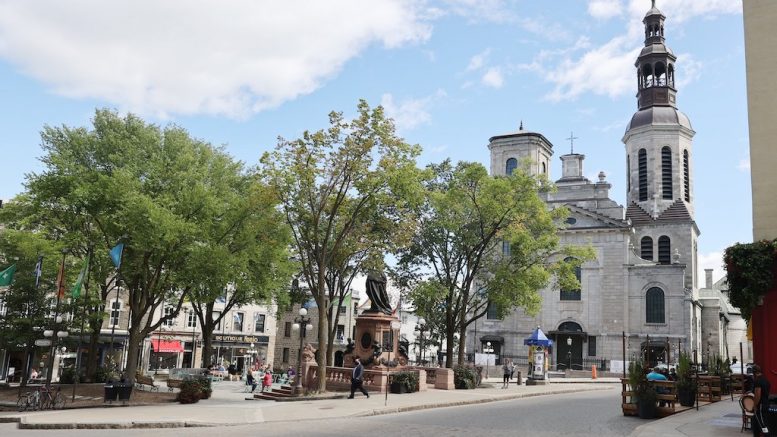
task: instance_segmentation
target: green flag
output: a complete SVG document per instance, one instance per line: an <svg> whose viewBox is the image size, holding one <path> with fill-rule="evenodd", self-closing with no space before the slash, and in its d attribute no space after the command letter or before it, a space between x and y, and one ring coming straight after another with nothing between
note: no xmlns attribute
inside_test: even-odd
<svg viewBox="0 0 777 437"><path fill-rule="evenodd" d="M89 266L89 255L84 259L84 263L76 282L72 289L71 294L74 299L79 297L81 292L82 285L87 273Z"/></svg>
<svg viewBox="0 0 777 437"><path fill-rule="evenodd" d="M14 264L9 267L1 272L0 273L0 286L9 286L12 282L14 274L16 270L16 265Z"/></svg>

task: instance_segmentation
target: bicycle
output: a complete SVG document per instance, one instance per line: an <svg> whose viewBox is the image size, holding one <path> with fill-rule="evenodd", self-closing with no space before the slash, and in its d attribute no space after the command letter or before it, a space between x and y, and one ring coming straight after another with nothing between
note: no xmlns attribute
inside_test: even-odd
<svg viewBox="0 0 777 437"><path fill-rule="evenodd" d="M65 397L61 393L61 389L59 386L50 388L44 386L39 388L40 396L40 410L51 409L60 409L64 408L65 402Z"/></svg>
<svg viewBox="0 0 777 437"><path fill-rule="evenodd" d="M29 409L33 411L37 410L40 406L40 392L36 389L37 390L29 391L24 393L20 393L17 402L17 407L18 411L25 411Z"/></svg>

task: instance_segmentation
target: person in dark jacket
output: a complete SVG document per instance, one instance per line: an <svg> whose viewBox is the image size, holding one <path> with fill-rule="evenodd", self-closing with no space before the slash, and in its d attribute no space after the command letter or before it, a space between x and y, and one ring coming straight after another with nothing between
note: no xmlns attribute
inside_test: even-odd
<svg viewBox="0 0 777 437"><path fill-rule="evenodd" d="M773 435L774 430L768 430L767 423L770 389L770 384L768 380L763 374L759 365L753 365L752 369L754 377L753 389L755 404L754 410L755 414L751 423L751 427L753 431L753 435L757 437L763 435Z"/></svg>
<svg viewBox="0 0 777 437"><path fill-rule="evenodd" d="M361 391L369 399L369 394L363 387L363 380L364 368L361 362L359 357L355 357L354 361L356 365L353 370L352 374L351 389L350 395L348 399L354 399L354 394L357 389Z"/></svg>

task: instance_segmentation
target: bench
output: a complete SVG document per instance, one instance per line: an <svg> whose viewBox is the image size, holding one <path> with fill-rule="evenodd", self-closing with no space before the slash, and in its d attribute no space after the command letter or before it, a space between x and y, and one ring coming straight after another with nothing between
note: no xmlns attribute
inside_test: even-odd
<svg viewBox="0 0 777 437"><path fill-rule="evenodd" d="M135 385L137 389L141 390L145 390L145 387L148 386L150 391L154 392L159 390L159 386L154 383L153 377L146 375L140 374L136 374L135 379Z"/></svg>
<svg viewBox="0 0 777 437"><path fill-rule="evenodd" d="M180 389L182 382L182 380L178 379L168 379L167 382L168 391L172 393L175 388Z"/></svg>

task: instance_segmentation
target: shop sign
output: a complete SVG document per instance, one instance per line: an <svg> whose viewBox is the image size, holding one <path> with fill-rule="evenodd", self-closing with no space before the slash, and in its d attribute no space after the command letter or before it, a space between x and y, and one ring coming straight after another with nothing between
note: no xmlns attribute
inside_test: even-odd
<svg viewBox="0 0 777 437"><path fill-rule="evenodd" d="M262 336L240 335L214 335L214 341L218 342L231 343L256 343L254 344L269 343L269 336Z"/></svg>

